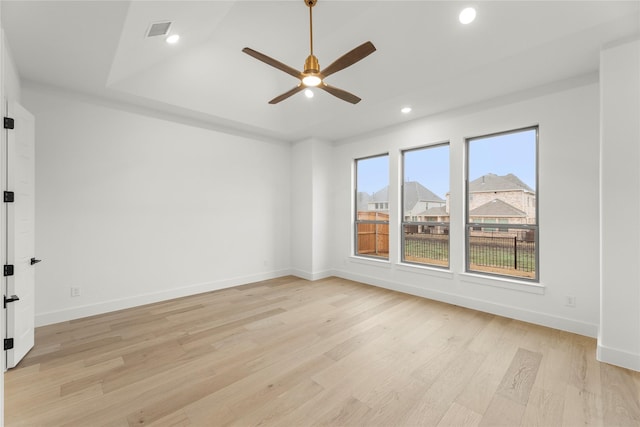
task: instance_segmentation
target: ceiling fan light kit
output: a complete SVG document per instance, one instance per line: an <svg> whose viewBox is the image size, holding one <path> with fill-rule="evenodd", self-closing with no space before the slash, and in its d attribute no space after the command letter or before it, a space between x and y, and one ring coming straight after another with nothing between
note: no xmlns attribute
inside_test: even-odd
<svg viewBox="0 0 640 427"><path fill-rule="evenodd" d="M362 99L344 90L331 86L324 82L325 78L358 62L375 51L376 49L372 43L368 41L348 52L329 65L326 69L321 70L318 59L313 53L313 28L312 9L316 4L318 0L304 0L305 5L309 7L310 29L310 54L306 59L304 65L304 70L301 72L268 56L247 47L242 50L245 53L300 80L300 83L292 89L276 97L268 102L271 104L276 104L309 87L317 87L345 101L356 104Z"/></svg>

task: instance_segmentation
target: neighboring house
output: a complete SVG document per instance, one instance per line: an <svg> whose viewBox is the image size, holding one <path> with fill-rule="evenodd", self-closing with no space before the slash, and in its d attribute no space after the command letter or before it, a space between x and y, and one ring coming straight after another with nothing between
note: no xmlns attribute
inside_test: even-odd
<svg viewBox="0 0 640 427"><path fill-rule="evenodd" d="M371 211L385 212L388 213L389 209L389 204L388 185L382 189L372 194L367 206L366 210Z"/></svg>
<svg viewBox="0 0 640 427"><path fill-rule="evenodd" d="M471 222L505 223L510 224L535 224L536 206L536 196L535 191L513 174L501 176L490 173L469 182L469 214Z"/></svg>
<svg viewBox="0 0 640 427"><path fill-rule="evenodd" d="M430 222L449 222L449 214L447 210L445 205L437 207L433 207L426 210L417 214L417 221Z"/></svg>
<svg viewBox="0 0 640 427"><path fill-rule="evenodd" d="M405 216L405 220L422 221L426 219L410 219L416 218L426 211L435 208L444 208L446 201L416 181L409 181L404 184L404 196L403 201ZM388 212L389 208L389 195L388 186L387 186L372 194L361 192L357 192L357 207L358 211L367 211Z"/></svg>
<svg viewBox="0 0 640 427"><path fill-rule="evenodd" d="M526 213L505 202L502 200L496 198L478 207L469 211L469 214L471 222L484 223L513 224L526 224L527 220ZM484 231L493 231L489 228L483 227Z"/></svg>
<svg viewBox="0 0 640 427"><path fill-rule="evenodd" d="M534 190L513 174L499 175L489 173L469 182L469 212L471 222L506 224L530 224L535 223L536 208L536 195ZM443 199L415 180L404 183L404 220L414 222L449 222L449 194ZM359 191L357 203L358 211L381 212L388 213L389 203L388 186L370 195ZM484 231L491 231L486 227Z"/></svg>
<svg viewBox="0 0 640 427"><path fill-rule="evenodd" d="M427 221L426 217L428 212L433 210L446 211L445 207L446 201L418 182L414 181L409 181L404 183L404 196L403 200L404 210L404 219L410 221ZM432 221L440 221L437 218Z"/></svg>
<svg viewBox="0 0 640 427"><path fill-rule="evenodd" d="M404 215L404 220L414 222L434 221L445 222L449 222L449 217L446 211L446 201L418 182L414 181L409 181L404 183L404 195L403 199ZM376 212L378 216L380 214L388 215L389 205L389 189L388 186L370 195L359 192L357 196L358 219L372 219L363 212ZM433 232L433 227L428 228L423 226L411 225L412 234L416 232L422 233Z"/></svg>
<svg viewBox="0 0 640 427"><path fill-rule="evenodd" d="M369 202L371 202L372 198L373 197L369 194L365 192L357 192L356 208L358 212L360 212L367 211Z"/></svg>

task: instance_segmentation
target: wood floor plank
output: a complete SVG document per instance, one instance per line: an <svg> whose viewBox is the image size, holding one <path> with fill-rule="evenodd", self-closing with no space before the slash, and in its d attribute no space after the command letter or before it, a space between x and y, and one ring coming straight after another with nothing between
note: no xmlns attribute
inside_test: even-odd
<svg viewBox="0 0 640 427"><path fill-rule="evenodd" d="M603 421L605 425L640 426L640 396L637 392L637 388L633 378L630 374L629 370L607 364L601 364L600 368L601 378L603 389Z"/></svg>
<svg viewBox="0 0 640 427"><path fill-rule="evenodd" d="M323 389L310 379L315 373L325 368L331 364L332 360L324 356L315 356L298 365L290 363L283 363L282 367L276 370L281 372L275 377L272 372L266 372L262 380L257 382L258 387L251 387L256 391L251 394L247 391L248 387L244 384L239 382L233 385L236 387L240 387L243 392L231 391L236 395L226 400L228 405L232 412L238 417L265 407L271 406L273 401L281 395L289 390L294 389L296 385L301 383L309 386L298 390L298 392L305 393L309 393L307 397L299 395L294 398L299 402L305 402L308 397L314 395ZM285 364L290 366L290 369L285 368ZM232 400L235 396L237 400Z"/></svg>
<svg viewBox="0 0 640 427"><path fill-rule="evenodd" d="M420 381L413 378L397 378L396 383L388 382L384 384L389 388L374 390L365 396L363 402L373 409L361 421L361 425L369 426L398 426L407 425L406 420L407 415L418 403L425 391L425 384Z"/></svg>
<svg viewBox="0 0 640 427"><path fill-rule="evenodd" d="M322 388L322 391L298 406L293 410L286 413L281 416L274 417L268 425L285 427L298 426L305 426L316 425L319 419L328 417L328 408L333 408L351 398L349 391L343 388L338 387L330 389Z"/></svg>
<svg viewBox="0 0 640 427"><path fill-rule="evenodd" d="M563 416L562 425L569 425L592 426L603 426L602 405L602 401L601 397L587 390L575 388L574 386L569 385L565 391L563 410Z"/></svg>
<svg viewBox="0 0 640 427"><path fill-rule="evenodd" d="M519 348L511 364L504 376L502 381L498 387L496 393L523 405L527 404L531 390L535 381L542 358L542 354Z"/></svg>
<svg viewBox="0 0 640 427"><path fill-rule="evenodd" d="M542 427L551 426L562 425L564 414L565 388L561 396L555 392L542 389L534 386L531 391L522 421L523 425L532 426L538 426Z"/></svg>
<svg viewBox="0 0 640 427"><path fill-rule="evenodd" d="M478 426L482 419L482 415L454 402L451 405L441 420L437 425L437 427L471 427Z"/></svg>
<svg viewBox="0 0 640 427"><path fill-rule="evenodd" d="M299 382L264 405L241 414L234 414L235 418L227 424L232 425L237 425L241 426L248 425L272 425L293 412L301 406L310 401L325 390L322 387L313 381L309 380ZM210 421L214 421L210 417Z"/></svg>
<svg viewBox="0 0 640 427"><path fill-rule="evenodd" d="M475 374L471 377L463 391L456 397L455 401L461 405L477 413L484 414L497 390L518 349L517 344L507 339L503 339L495 343L494 350L487 353L487 357L478 369Z"/></svg>
<svg viewBox="0 0 640 427"><path fill-rule="evenodd" d="M381 325L376 325L347 339L326 352L325 355L335 361L339 360L365 345L371 340L380 337L384 329Z"/></svg>
<svg viewBox="0 0 640 427"><path fill-rule="evenodd" d="M521 422L526 409L525 405L511 399L495 393L489 406L485 412L479 425L481 427L508 427L526 425Z"/></svg>
<svg viewBox="0 0 640 427"><path fill-rule="evenodd" d="M595 360L596 342L592 339L337 278L329 278L313 282L290 276L37 328L35 347L17 367L5 373L5 426L128 426L132 425L177 426L271 426L352 425L381 426L447 425L640 426L640 373L600 363Z"/></svg>
<svg viewBox="0 0 640 427"><path fill-rule="evenodd" d="M195 425L183 410L178 410L154 422L149 424L150 426L165 427L186 427Z"/></svg>
<svg viewBox="0 0 640 427"><path fill-rule="evenodd" d="M350 397L341 401L331 408L317 420L314 424L321 426L345 426L356 425L358 421L366 417L372 410L366 405L354 397Z"/></svg>
<svg viewBox="0 0 640 427"><path fill-rule="evenodd" d="M462 391L481 365L487 355L475 353L463 348L456 355L451 358L451 362L443 369L438 367L439 372L436 378L429 386L425 393L420 399L419 403L413 409L408 412L406 421L410 425L437 425L441 420L449 409L452 403Z"/></svg>

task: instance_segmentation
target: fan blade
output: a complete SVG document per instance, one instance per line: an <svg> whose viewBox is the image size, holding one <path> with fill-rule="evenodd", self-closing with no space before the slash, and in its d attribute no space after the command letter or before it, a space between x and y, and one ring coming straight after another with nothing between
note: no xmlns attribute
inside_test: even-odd
<svg viewBox="0 0 640 427"><path fill-rule="evenodd" d="M301 79L301 72L287 65L268 56L247 47L245 47L242 51L247 54L261 61L290 75L297 78Z"/></svg>
<svg viewBox="0 0 640 427"><path fill-rule="evenodd" d="M276 104L303 90L305 87L301 84L299 84L299 85L288 91L276 97L270 101L269 100L269 104Z"/></svg>
<svg viewBox="0 0 640 427"><path fill-rule="evenodd" d="M317 87L347 102L354 104L356 104L362 100L358 97L348 92L338 88L323 83Z"/></svg>
<svg viewBox="0 0 640 427"><path fill-rule="evenodd" d="M325 77L350 66L363 59L367 56L376 51L375 47L369 40L339 58L320 72Z"/></svg>

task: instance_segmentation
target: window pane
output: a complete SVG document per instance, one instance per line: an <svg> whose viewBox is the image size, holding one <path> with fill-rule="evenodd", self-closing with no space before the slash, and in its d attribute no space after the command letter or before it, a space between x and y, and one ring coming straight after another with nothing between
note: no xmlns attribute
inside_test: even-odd
<svg viewBox="0 0 640 427"><path fill-rule="evenodd" d="M421 226L417 225L404 225L403 230L404 244L403 261L408 262L426 264L444 267L448 267L449 253L449 240L448 231L443 227L434 227L430 230L426 230L426 235L422 230L418 231Z"/></svg>
<svg viewBox="0 0 640 427"><path fill-rule="evenodd" d="M526 230L492 229L496 232L486 233L471 232L469 238L469 270L516 277L532 279L536 279L536 235L535 230Z"/></svg>
<svg viewBox="0 0 640 427"><path fill-rule="evenodd" d="M538 258L536 242L538 233L536 208L537 158L537 128L523 130L467 140L468 181L467 188L467 270L532 279L538 279L536 262ZM479 224L492 224L488 228Z"/></svg>
<svg viewBox="0 0 640 427"><path fill-rule="evenodd" d="M361 255L388 258L389 247L389 168L388 155L356 160L356 204L355 227L355 255Z"/></svg>
<svg viewBox="0 0 640 427"><path fill-rule="evenodd" d="M449 148L448 144L403 151L403 170L404 176L402 214L403 221L402 228L402 261L444 267L449 267L449 211L448 207L449 175Z"/></svg>

